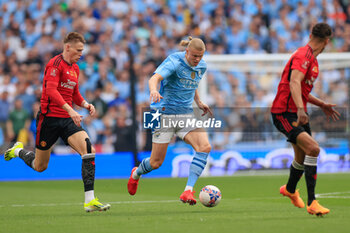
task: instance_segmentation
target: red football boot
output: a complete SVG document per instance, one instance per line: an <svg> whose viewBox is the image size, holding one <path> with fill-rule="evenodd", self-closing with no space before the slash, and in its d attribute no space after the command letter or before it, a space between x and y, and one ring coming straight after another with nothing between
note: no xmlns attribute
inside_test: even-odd
<svg viewBox="0 0 350 233"><path fill-rule="evenodd" d="M183 203L189 203L191 205L195 205L196 203L196 201L194 195L194 191L192 192L191 190L187 190L185 191L181 194L180 199Z"/></svg>
<svg viewBox="0 0 350 233"><path fill-rule="evenodd" d="M134 167L131 172L130 178L129 178L127 186L129 194L131 195L135 195L138 187L139 179L135 180L132 176L133 172L138 168L136 167Z"/></svg>

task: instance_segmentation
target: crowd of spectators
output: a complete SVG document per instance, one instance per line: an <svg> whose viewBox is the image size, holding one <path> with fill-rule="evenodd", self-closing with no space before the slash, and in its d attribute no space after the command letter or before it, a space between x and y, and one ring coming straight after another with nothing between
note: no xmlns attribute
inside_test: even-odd
<svg viewBox="0 0 350 233"><path fill-rule="evenodd" d="M129 143L131 118L130 101L130 68L134 70L137 79L136 88L137 111L149 105L148 80L157 66L171 53L179 50L178 42L189 35L202 38L207 46L206 54L237 54L290 53L307 42L311 26L317 22L323 21L329 23L334 31L334 36L326 52L350 52L350 3L346 0L177 0L30 0L0 0L0 145L6 146L19 139L29 146L34 146L35 116L40 107L41 83L43 76L43 70L48 60L62 51L62 39L68 32L76 31L84 35L87 42L82 58L78 63L81 70L79 79L80 91L87 100L95 105L98 114L90 116L82 110L84 117L84 125L97 149L105 151L130 151ZM208 85L208 104L213 107L268 107L274 95L280 76L272 74L257 77L255 74L214 71L207 72ZM348 100L348 89L349 69L324 71L316 82L315 91L316 95L345 107ZM226 145L230 145L244 141L264 140L264 137L245 138L241 122L249 122L249 116L232 114L229 119L230 125L234 132L232 137L213 134L214 148L224 149ZM140 150L150 150L149 132L139 131L138 144ZM269 117L262 114L263 121L269 121ZM139 122L141 127L141 118L137 118Z"/></svg>

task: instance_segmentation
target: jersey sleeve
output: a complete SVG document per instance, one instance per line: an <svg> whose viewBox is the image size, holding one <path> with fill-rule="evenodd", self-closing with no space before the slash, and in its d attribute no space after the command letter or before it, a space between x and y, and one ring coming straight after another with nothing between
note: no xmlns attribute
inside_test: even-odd
<svg viewBox="0 0 350 233"><path fill-rule="evenodd" d="M57 67L48 67L45 73L44 80L44 81L46 85L46 93L51 100L58 105L62 107L66 102L58 91L57 88L58 87L60 78L61 72Z"/></svg>
<svg viewBox="0 0 350 233"><path fill-rule="evenodd" d="M311 64L311 60L306 57L305 58L305 54L299 53L297 53L293 59L291 68L292 70L294 69L298 70L304 74L304 76L307 72Z"/></svg>
<svg viewBox="0 0 350 233"><path fill-rule="evenodd" d="M172 61L168 58L161 63L158 67L154 73L160 74L164 79L166 79L172 75L175 71L175 67Z"/></svg>

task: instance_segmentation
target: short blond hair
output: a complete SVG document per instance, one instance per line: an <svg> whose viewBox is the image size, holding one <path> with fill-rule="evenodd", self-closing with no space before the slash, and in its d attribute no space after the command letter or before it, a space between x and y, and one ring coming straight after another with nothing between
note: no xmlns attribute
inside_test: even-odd
<svg viewBox="0 0 350 233"><path fill-rule="evenodd" d="M199 38L193 38L190 36L189 35L188 40L181 40L180 45L181 46L188 47L186 48L191 48L201 51L206 49L205 46L204 42Z"/></svg>
<svg viewBox="0 0 350 233"><path fill-rule="evenodd" d="M86 43L85 39L84 38L80 33L76 32L72 32L68 33L65 37L63 43L64 41L64 44L72 42L80 42L84 44Z"/></svg>

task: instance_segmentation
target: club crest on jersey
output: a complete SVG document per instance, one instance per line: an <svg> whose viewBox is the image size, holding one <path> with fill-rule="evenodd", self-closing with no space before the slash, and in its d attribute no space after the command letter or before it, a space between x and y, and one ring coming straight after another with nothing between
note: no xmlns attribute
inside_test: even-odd
<svg viewBox="0 0 350 233"><path fill-rule="evenodd" d="M191 78L194 79L195 79L195 72L192 72L191 74Z"/></svg>
<svg viewBox="0 0 350 233"><path fill-rule="evenodd" d="M71 71L69 71L71 76L76 77L77 77L77 75L75 71L69 70Z"/></svg>
<svg viewBox="0 0 350 233"><path fill-rule="evenodd" d="M303 61L305 62L301 65L303 69L307 69L309 65L310 62L308 61Z"/></svg>

